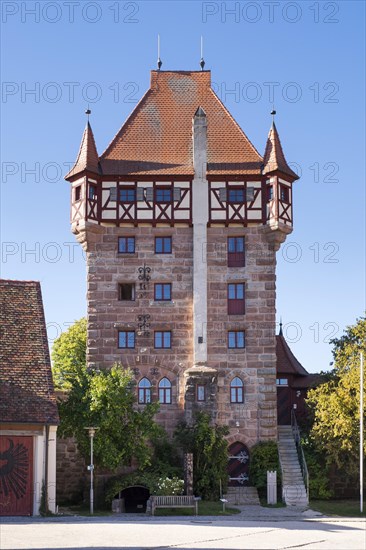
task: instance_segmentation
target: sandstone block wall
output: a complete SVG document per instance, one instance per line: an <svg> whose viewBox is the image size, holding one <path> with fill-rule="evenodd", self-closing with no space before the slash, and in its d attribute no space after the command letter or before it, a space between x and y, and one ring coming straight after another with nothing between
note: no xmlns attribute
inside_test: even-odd
<svg viewBox="0 0 366 550"><path fill-rule="evenodd" d="M266 229L261 226L253 227L212 227L208 229L207 255L209 288L208 295L208 366L218 369L217 418L220 423L227 424L240 440L250 447L259 440L275 439L277 435L276 390L275 295L275 277L276 260L274 246L268 241ZM228 315L227 302L227 284L234 282L243 282L245 286L245 315ZM227 267L227 240L228 236L245 236L245 267ZM244 404L230 404L230 381L238 375L244 383ZM227 332L231 330L244 330L246 339L245 349L227 349Z"/></svg>
<svg viewBox="0 0 366 550"><path fill-rule="evenodd" d="M184 417L189 421L196 410L208 410L215 422L229 425L233 434L249 447L259 440L275 439L277 434L276 392L275 317L275 248L265 227L208 227L207 242L202 253L207 258L208 278L208 314L207 318L208 374L187 372L193 365L193 317L192 312L193 286L193 229L188 227L95 227L92 231L86 230L88 285L88 363L95 368L107 368L118 362L134 370L136 383L145 376L152 382L152 400L158 400L158 382L165 376L172 382L172 405L162 405L157 419L171 434L177 422ZM227 315L227 286L228 282L245 282L246 315ZM137 330L138 314L150 314L150 335L136 335L135 349L118 349L118 330ZM227 268L227 236L245 236L246 262L244 268ZM244 383L244 404L230 404L230 380L239 375ZM247 346L243 349L227 349L227 331L245 329ZM154 283L172 283L172 302L154 302ZM154 330L172 330L172 349L154 349ZM136 283L136 297L134 301L118 301L118 283ZM118 254L118 236L135 236L136 254ZM154 248L155 236L172 236L172 254L155 254ZM151 279L146 291L139 290L138 269L145 264L151 268ZM204 380L207 384L208 396L206 403L198 403L195 397L195 385Z"/></svg>

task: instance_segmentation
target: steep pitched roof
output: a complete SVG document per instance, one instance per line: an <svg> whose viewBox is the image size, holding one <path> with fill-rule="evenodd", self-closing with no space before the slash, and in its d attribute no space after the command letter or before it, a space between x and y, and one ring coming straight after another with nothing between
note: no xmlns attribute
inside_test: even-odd
<svg viewBox="0 0 366 550"><path fill-rule="evenodd" d="M292 180L296 180L300 178L297 175L288 165L283 152L278 132L274 122L269 132L265 151L263 165L264 163L263 174L266 174L271 172L277 170L281 172L290 176Z"/></svg>
<svg viewBox="0 0 366 550"><path fill-rule="evenodd" d="M207 115L207 150L208 174L260 174L263 160L241 129L211 88L211 71L152 71L150 87L100 158L100 164L104 175L193 175L192 142L192 118L200 106Z"/></svg>
<svg viewBox="0 0 366 550"><path fill-rule="evenodd" d="M79 151L77 158L73 167L65 177L67 179L73 176L86 170L99 174L99 160L96 146L93 133L90 124L88 120L83 134Z"/></svg>
<svg viewBox="0 0 366 550"><path fill-rule="evenodd" d="M43 306L39 282L26 281L0 280L0 324L1 338L0 361L0 422L58 424L59 418L53 386Z"/></svg>
<svg viewBox="0 0 366 550"><path fill-rule="evenodd" d="M296 376L309 376L309 374L296 358L289 347L281 331L279 335L276 335L276 345L277 367L277 374L292 374Z"/></svg>

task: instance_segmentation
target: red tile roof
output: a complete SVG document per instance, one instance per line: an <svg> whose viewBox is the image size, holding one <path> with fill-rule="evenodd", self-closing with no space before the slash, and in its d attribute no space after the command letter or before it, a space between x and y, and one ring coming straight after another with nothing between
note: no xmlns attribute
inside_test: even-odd
<svg viewBox="0 0 366 550"><path fill-rule="evenodd" d="M279 171L291 177L292 180L296 180L300 178L297 175L288 165L283 152L280 140L277 129L274 122L273 123L269 133L266 146L264 158L264 163L263 174L268 174L274 171Z"/></svg>
<svg viewBox="0 0 366 550"><path fill-rule="evenodd" d="M288 345L285 339L282 334L276 335L276 345L277 367L277 377L281 377L278 375L287 374L292 374L296 376L309 376L309 374L299 362L294 355Z"/></svg>
<svg viewBox="0 0 366 550"><path fill-rule="evenodd" d="M83 135L78 155L75 163L73 167L65 177L66 179L71 177L86 170L99 174L99 160L96 146L93 133L89 122L87 122Z"/></svg>
<svg viewBox="0 0 366 550"><path fill-rule="evenodd" d="M1 338L0 361L0 422L25 423L58 424L59 420L53 385L41 291L39 282L26 281L0 280L0 324Z"/></svg>
<svg viewBox="0 0 366 550"><path fill-rule="evenodd" d="M263 159L211 88L211 71L152 71L150 87L100 158L100 164L104 175L193 175L192 142L192 120L198 108L202 107L206 114L208 127L207 134L208 174L260 174Z"/></svg>

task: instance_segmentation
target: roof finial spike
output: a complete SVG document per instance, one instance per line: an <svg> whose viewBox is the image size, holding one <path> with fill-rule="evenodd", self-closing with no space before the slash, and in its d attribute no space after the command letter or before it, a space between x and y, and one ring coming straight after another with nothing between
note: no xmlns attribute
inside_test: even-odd
<svg viewBox="0 0 366 550"><path fill-rule="evenodd" d="M201 55L200 64L202 72L204 70L205 62L203 56L203 36L201 36Z"/></svg>
<svg viewBox="0 0 366 550"><path fill-rule="evenodd" d="M282 336L283 336L283 331L282 329L283 325L282 321L282 317L281 316L280 321L279 326L280 324L279 335Z"/></svg>
<svg viewBox="0 0 366 550"><path fill-rule="evenodd" d="M160 58L160 36L158 33L158 53L157 66L159 71L160 71L162 64L162 62Z"/></svg>
<svg viewBox="0 0 366 550"><path fill-rule="evenodd" d="M272 126L274 123L276 113L276 111L274 107L274 104L273 104L271 113L270 113L272 116Z"/></svg>
<svg viewBox="0 0 366 550"><path fill-rule="evenodd" d="M89 121L89 117L91 113L90 107L88 103L88 107L85 111L86 116L87 114L88 123Z"/></svg>

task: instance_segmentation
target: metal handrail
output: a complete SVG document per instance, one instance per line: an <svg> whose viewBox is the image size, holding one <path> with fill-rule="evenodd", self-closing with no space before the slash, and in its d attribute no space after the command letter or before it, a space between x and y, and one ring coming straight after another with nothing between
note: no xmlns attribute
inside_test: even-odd
<svg viewBox="0 0 366 550"><path fill-rule="evenodd" d="M291 424L293 435L295 442L298 454L302 475L306 489L308 501L310 497L309 484L309 474L304 453L303 448L301 444L301 436L296 417L294 410L291 410Z"/></svg>

